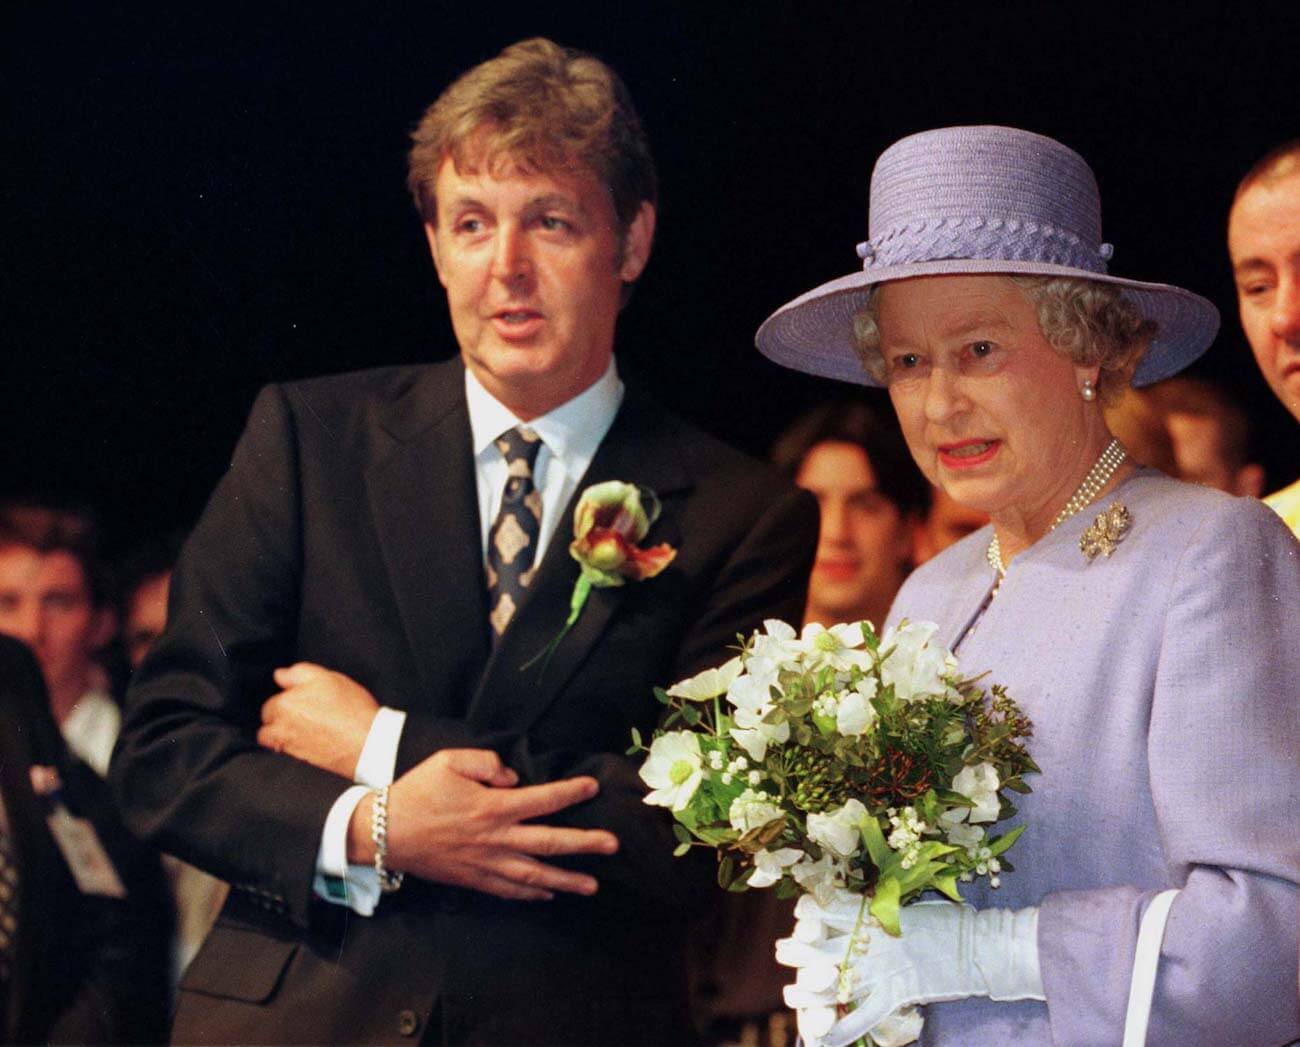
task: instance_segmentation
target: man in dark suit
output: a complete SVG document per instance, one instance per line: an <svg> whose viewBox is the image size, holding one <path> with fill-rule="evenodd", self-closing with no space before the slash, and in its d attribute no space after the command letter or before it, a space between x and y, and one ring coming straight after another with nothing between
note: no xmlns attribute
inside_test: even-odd
<svg viewBox="0 0 1300 1047"><path fill-rule="evenodd" d="M0 996L0 1043L159 1043L165 1038L168 1003L167 955L171 913L157 857L131 838L114 813L106 786L94 771L67 753L49 710L40 670L30 651L16 639L0 635L0 837ZM103 873L103 866L91 867L82 850L76 871L46 821L56 802L73 821L82 845L89 826L113 869L80 887L75 874ZM107 892L114 887L126 888L124 898Z"/></svg>
<svg viewBox="0 0 1300 1047"><path fill-rule="evenodd" d="M235 885L222 917L184 979L174 1036L183 1042L676 1043L692 1040L684 958L690 911L715 895L710 860L674 859L670 820L642 804L635 762L623 757L633 726L648 734L660 711L651 689L725 659L727 646L769 616L798 618L816 537L815 505L766 469L671 415L619 380L612 358L616 314L651 253L656 181L645 140L622 83L598 60L537 39L516 45L462 77L430 108L415 135L410 177L461 351L460 361L347 375L264 389L231 464L176 567L168 626L134 683L111 776L134 827ZM676 556L658 576L593 589L570 631L541 659L566 622L579 573L566 533L582 491L605 480L635 485L663 507L645 542L671 546Z"/></svg>

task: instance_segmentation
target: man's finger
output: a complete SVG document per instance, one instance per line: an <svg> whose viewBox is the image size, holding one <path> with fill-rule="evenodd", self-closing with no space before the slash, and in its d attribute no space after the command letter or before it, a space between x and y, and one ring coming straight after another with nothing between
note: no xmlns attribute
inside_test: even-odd
<svg viewBox="0 0 1300 1047"><path fill-rule="evenodd" d="M306 662L298 662L288 666L275 669L272 676L279 687L286 689L308 682L329 671L314 663Z"/></svg>
<svg viewBox="0 0 1300 1047"><path fill-rule="evenodd" d="M613 833L603 830L587 830L538 825L515 825L501 833L501 844L516 852L539 856L553 856L579 854L609 855L616 853L619 847L619 841Z"/></svg>
<svg viewBox="0 0 1300 1047"><path fill-rule="evenodd" d="M285 692L282 691L270 697L262 704L260 712L261 722L265 724L273 723L278 713L279 700L283 697Z"/></svg>
<svg viewBox="0 0 1300 1047"><path fill-rule="evenodd" d="M490 749L443 749L442 752L449 768L465 778L471 778L476 782L483 782L492 786L503 784L502 771L507 769L503 767L499 756Z"/></svg>
<svg viewBox="0 0 1300 1047"><path fill-rule="evenodd" d="M595 778L582 776L554 782L518 788L503 798L514 821L523 821L549 815L590 799L598 793L599 785Z"/></svg>
<svg viewBox="0 0 1300 1047"><path fill-rule="evenodd" d="M509 854L494 862L492 868L497 874L519 885L530 888L589 896L598 892L598 882L591 876L547 865L525 855Z"/></svg>
<svg viewBox="0 0 1300 1047"><path fill-rule="evenodd" d="M482 872L475 880L473 884L465 884L466 887L509 900L528 901L548 901L554 898L553 892L540 888L520 884L491 872Z"/></svg>
<svg viewBox="0 0 1300 1047"><path fill-rule="evenodd" d="M257 731L256 740L259 745L270 750L278 752L283 752L285 746L278 739L270 727L264 725Z"/></svg>

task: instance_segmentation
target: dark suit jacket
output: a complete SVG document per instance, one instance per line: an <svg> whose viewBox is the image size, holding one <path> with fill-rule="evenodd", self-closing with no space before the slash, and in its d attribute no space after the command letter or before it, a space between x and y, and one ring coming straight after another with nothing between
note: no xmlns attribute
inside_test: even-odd
<svg viewBox="0 0 1300 1047"><path fill-rule="evenodd" d="M90 768L68 755L51 716L37 663L22 643L0 635L0 787L17 856L21 897L12 981L3 1008L3 1043L124 1043L163 1042L167 1027L170 906L157 857L131 838L112 810L107 787ZM129 893L124 901L81 894L45 821L45 803L32 792L29 773L32 764L57 767L63 783L61 799L72 813L90 820Z"/></svg>
<svg viewBox="0 0 1300 1047"><path fill-rule="evenodd" d="M580 487L615 478L655 489L664 510L649 539L677 546L676 561L656 579L597 591L545 670L523 668L560 630L577 573L562 524L508 632L490 645L474 473L461 365L383 369L265 389L259 397L231 465L184 552L173 580L169 629L135 679L112 777L133 825L165 848L235 884L227 910L185 978L175 1036L184 1041L383 1041L418 1036L431 1043L676 1043L691 1039L683 955L690 904L708 904L716 890L710 861L673 860L669 818L641 803L634 762L621 757L634 725L647 737L660 711L651 689L721 660L738 636L769 616L798 618L816 535L816 506L766 469L655 406L631 389ZM569 814L569 823L611 827L623 843L619 856L582 862L603 882L598 896L522 904L411 879L368 920L313 899L311 881L324 818L346 782L254 744L261 702L275 691L270 671L296 659L317 661L357 678L385 704L409 711L398 757L398 774L444 746L485 745L499 749L528 782L584 771L601 778L601 796Z"/></svg>

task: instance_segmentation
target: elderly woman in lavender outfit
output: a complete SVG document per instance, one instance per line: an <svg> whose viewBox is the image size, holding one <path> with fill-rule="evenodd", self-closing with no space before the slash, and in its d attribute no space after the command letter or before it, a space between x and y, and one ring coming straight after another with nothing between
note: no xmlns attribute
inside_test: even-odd
<svg viewBox="0 0 1300 1047"><path fill-rule="evenodd" d="M1100 405L1129 382L1142 386L1182 369L1211 343L1219 321L1211 303L1178 288L1110 276L1096 181L1082 157L1051 139L1010 128L966 127L928 132L899 141L881 156L871 181L870 240L859 248L864 270L814 290L776 312L758 332L759 350L788 367L888 389L912 453L927 476L958 502L989 513L992 523L916 571L897 597L889 621L932 619L967 671L989 670L1036 723L1032 752L1042 770L1018 812L1027 829L998 888L972 888L966 906L932 902L905 909L900 940L873 931L868 949L853 961L855 1009L838 1019L825 994L791 987L807 1040L849 1043L904 1005L924 1004L927 1044L1208 1044L1282 1044L1300 1037L1297 1013L1297 884L1300 880L1300 545L1262 504L1185 484L1132 464L1107 430Z"/></svg>

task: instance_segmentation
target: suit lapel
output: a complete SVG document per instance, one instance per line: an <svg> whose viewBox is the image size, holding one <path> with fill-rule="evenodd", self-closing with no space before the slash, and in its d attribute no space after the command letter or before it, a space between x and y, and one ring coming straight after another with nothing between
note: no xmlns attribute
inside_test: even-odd
<svg viewBox="0 0 1300 1047"><path fill-rule="evenodd" d="M469 721L476 730L497 729L526 730L555 698L595 646L631 586L593 589L575 625L559 644L543 673L543 658L524 669L558 635L568 615L571 595L580 570L569 553L573 514L582 491L592 484L617 479L651 488L660 499L663 511L645 542L679 544L674 509L691 482L675 440L662 422L662 411L629 388L613 425L579 484L550 543L525 600L494 651L470 707Z"/></svg>
<svg viewBox="0 0 1300 1047"><path fill-rule="evenodd" d="M488 653L489 641L474 467L461 367L457 360L430 368L379 423L392 439L391 451L367 471L369 499L390 581L426 695L431 695L434 713L463 716L467 681L476 680Z"/></svg>

